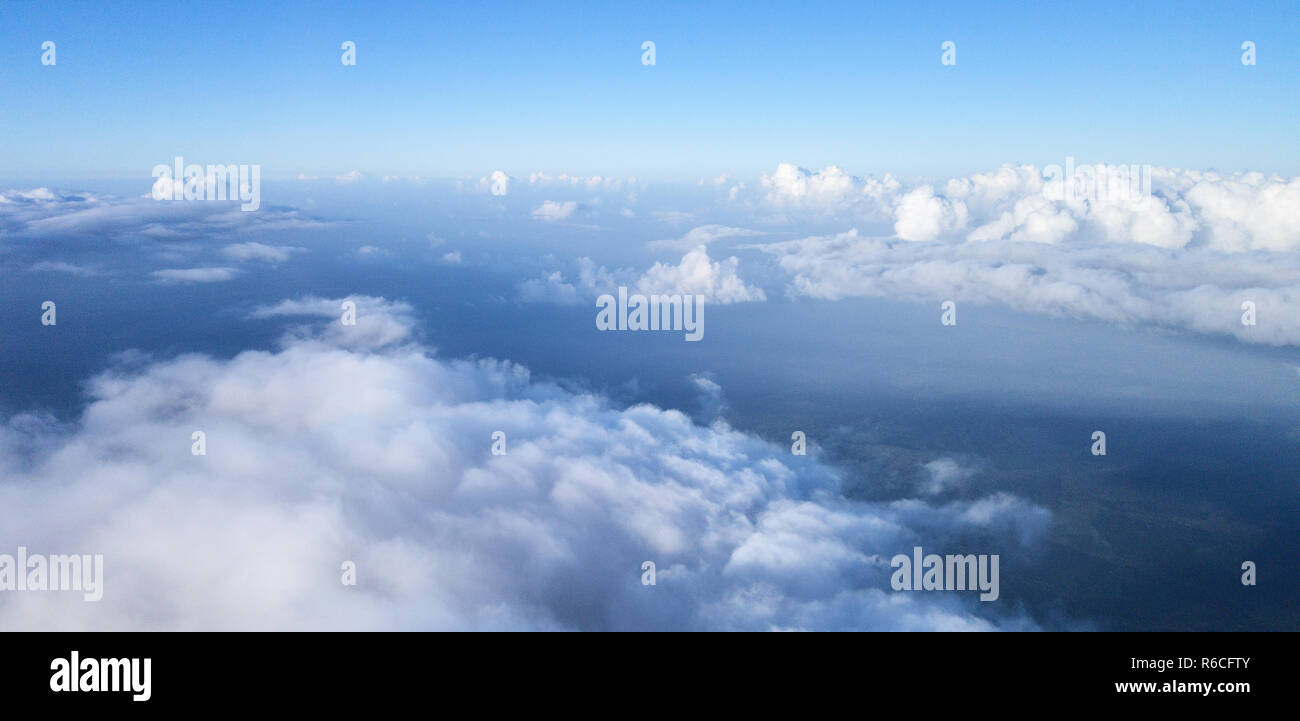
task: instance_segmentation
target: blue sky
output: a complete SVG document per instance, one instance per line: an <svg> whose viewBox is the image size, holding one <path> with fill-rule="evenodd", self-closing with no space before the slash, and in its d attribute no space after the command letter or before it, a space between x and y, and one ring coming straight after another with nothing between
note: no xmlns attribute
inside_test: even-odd
<svg viewBox="0 0 1300 721"><path fill-rule="evenodd" d="M1065 158L1178 167L1297 173L1297 7L1292 3L999 3L924 3L600 3L224 3L208 5L6 2L0 13L0 178L136 178L177 154L203 162L259 162L269 178L360 171L436 177L480 176L499 168L515 176L536 170L688 181L714 173L751 178L785 160L811 168L838 164L854 172L947 178L1012 162L1059 163ZM345 68L339 60L344 39L358 44L358 64ZM1245 39L1257 43L1258 65L1242 66L1240 45ZM940 65L940 44L957 42L957 66ZM39 64L44 40L57 42L57 66ZM640 65L643 40L657 43L657 65Z"/></svg>

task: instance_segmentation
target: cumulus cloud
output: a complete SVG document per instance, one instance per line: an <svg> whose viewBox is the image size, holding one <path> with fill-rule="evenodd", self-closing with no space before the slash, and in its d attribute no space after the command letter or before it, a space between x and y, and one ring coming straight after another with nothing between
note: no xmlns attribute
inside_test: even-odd
<svg viewBox="0 0 1300 721"><path fill-rule="evenodd" d="M934 196L933 191L929 186L924 186L908 193L899 200L896 210L897 220L894 227L899 237L905 240L933 240L943 234L965 226L967 213L966 205L960 201L952 202Z"/></svg>
<svg viewBox="0 0 1300 721"><path fill-rule="evenodd" d="M711 422L720 421L727 407L723 388L708 374L699 373L690 375L690 379L697 391L700 421Z"/></svg>
<svg viewBox="0 0 1300 721"><path fill-rule="evenodd" d="M980 604L972 594L891 592L889 558L914 546L960 548L968 534L998 534L1011 543L1033 542L1048 513L1007 494L933 507L919 501L867 505L843 499L836 470L724 426L700 427L679 412L643 405L626 408L531 379L525 368L495 360L440 360L414 339L408 306L357 296L356 326L341 326L336 316L345 299L293 299L253 313L263 319L307 318L273 350L249 350L227 359L188 355L111 369L89 383L89 407L67 428L22 415L0 427L0 548L28 547L32 553L101 553L104 558L104 600L86 604L77 593L0 593L0 627L7 630L230 629L1024 629L1036 624L1001 603ZM342 562L356 563L356 586L340 584ZM205 432L207 455L191 455L191 433ZM642 563L657 564L657 585L641 585ZM506 433L507 455L490 453L492 433Z"/></svg>
<svg viewBox="0 0 1300 721"><path fill-rule="evenodd" d="M906 499L890 502L889 506L903 521L923 534L941 533L943 529L957 526L968 529L983 529L1000 538L1014 538L1021 547L1030 548L1042 542L1051 524L1051 513L1046 509L1035 505L1022 498L1006 492L999 492L971 501L953 501L936 508L918 499Z"/></svg>
<svg viewBox="0 0 1300 721"><path fill-rule="evenodd" d="M1207 244L1226 251L1260 250L1283 251L1300 251L1300 176L1288 179L1256 173L1225 175L1192 171L1172 172L1163 171L1157 176L1165 187L1180 193L1199 218L1198 226Z"/></svg>
<svg viewBox="0 0 1300 721"><path fill-rule="evenodd" d="M904 184L888 174L880 179L854 176L835 166L813 171L783 162L772 175L762 175L762 206L790 217L836 215L852 218L891 220L898 237L905 240L1008 240L1053 243L1138 243L1169 248L1208 247L1227 252L1300 250L1300 179L1250 172L1228 174L1179 169L1100 164L1067 165L1070 175L1058 166L1009 165L940 183Z"/></svg>
<svg viewBox="0 0 1300 721"><path fill-rule="evenodd" d="M0 192L0 204L13 205L40 205L53 203L61 201L66 202L94 202L94 196L87 194L79 194L57 193L48 188L43 187L29 190L12 190Z"/></svg>
<svg viewBox="0 0 1300 721"><path fill-rule="evenodd" d="M591 302L600 294L611 293L619 287L635 288L640 293L665 295L682 294L702 295L709 302L721 304L767 300L762 288L745 284L739 274L739 261L735 256L716 262L711 260L704 245L687 252L677 265L658 262L642 273L632 268L609 269L585 257L578 259L576 278L571 282L562 271L550 271L535 279L526 280L518 284L520 298L525 301L564 304Z"/></svg>
<svg viewBox="0 0 1300 721"><path fill-rule="evenodd" d="M876 212L888 206L889 199L897 193L901 185L890 174L880 179L852 176L835 165L813 172L790 163L781 163L772 175L765 174L759 179L766 192L762 201L769 207L782 210L811 211L817 213L852 210Z"/></svg>
<svg viewBox="0 0 1300 721"><path fill-rule="evenodd" d="M895 202L895 232L904 240L1009 240L1048 243L1139 243L1164 247L1183 247L1191 241L1198 226L1197 212L1174 188L1183 172L1152 168L1146 175L1140 167L1102 165L1082 166L1066 179L1063 169L1039 171L1035 166L1004 166L996 171L950 180L940 189L925 184L908 192Z"/></svg>
<svg viewBox="0 0 1300 721"><path fill-rule="evenodd" d="M539 278L522 281L518 286L520 299L527 302L536 302L551 303L563 305L575 305L584 302L584 298L579 294L579 290L572 284L568 282L562 271L552 271Z"/></svg>
<svg viewBox="0 0 1300 721"><path fill-rule="evenodd" d="M953 459L949 458L940 458L925 464L923 468L926 473L919 489L925 495L938 495L961 488L970 477L974 475L974 471L963 466Z"/></svg>
<svg viewBox="0 0 1300 721"><path fill-rule="evenodd" d="M1222 174L1184 170L1090 165L1089 175L1066 179L1030 166L1005 166L995 171L884 193L867 204L892 206L894 237L861 237L855 229L836 235L762 245L792 277L791 292L819 297L884 296L921 300L950 300L999 303L1023 311L1077 316L1121 323L1153 323L1203 332L1228 333L1244 340L1279 345L1300 343L1300 318L1289 311L1300 294L1300 178L1285 179L1256 173ZM841 203L858 196L857 184L838 172L811 174L789 170L768 183L781 190L783 200L827 196ZM1242 325L1243 303L1256 304L1257 325Z"/></svg>
<svg viewBox="0 0 1300 721"><path fill-rule="evenodd" d="M1102 320L1121 324L1149 323L1205 332L1232 334L1243 340L1277 345L1300 344L1300 317L1290 311L1300 299L1300 258L1291 253L1228 253L1207 249L1166 249L1144 244L1062 245L1006 241L927 243L860 236L855 229L841 234L762 245L791 277L791 293L831 299L863 296L925 301L951 300L998 304L1020 311ZM1253 326L1242 325L1242 304L1255 303L1258 322Z"/></svg>
<svg viewBox="0 0 1300 721"><path fill-rule="evenodd" d="M546 302L560 304L590 303L601 294L613 292L617 287L635 285L639 275L635 269L627 268L611 270L587 257L581 257L576 262L577 270L576 277L571 283L562 271L545 272L540 278L525 280L518 285L520 299L531 302Z"/></svg>
<svg viewBox="0 0 1300 721"><path fill-rule="evenodd" d="M299 299L286 300L276 305L260 307L248 314L250 319L302 318L331 319L330 324L310 323L295 326L285 338L294 340L315 339L343 348L380 348L408 340L415 325L412 307L407 304L370 296L351 296L340 299L330 299L311 296ZM344 319L349 313L352 323L345 323Z"/></svg>
<svg viewBox="0 0 1300 721"><path fill-rule="evenodd" d="M759 287L746 285L739 276L739 260L734 256L712 263L704 245L687 252L676 266L657 262L638 280L636 286L640 292L647 294L698 294L704 296L708 301L722 304L766 300L765 292Z"/></svg>
<svg viewBox="0 0 1300 721"><path fill-rule="evenodd" d="M532 217L539 220L551 222L566 219L573 215L578 210L579 206L577 202L573 201L567 201L563 202L547 200L532 210Z"/></svg>
<svg viewBox="0 0 1300 721"><path fill-rule="evenodd" d="M536 171L531 173L528 180L530 184L542 186L549 185L565 185L582 188L591 191L620 191L626 186L636 186L636 177L629 177L625 179L599 175L589 176L573 175L566 173L554 175L544 171Z"/></svg>
<svg viewBox="0 0 1300 721"><path fill-rule="evenodd" d="M519 299L535 303L547 303L566 304L590 303L599 295L614 291L618 286L634 286L640 275L633 268L608 269L585 256L576 260L577 270L576 278L571 282L561 269L541 274L541 278L535 278L519 283Z"/></svg>

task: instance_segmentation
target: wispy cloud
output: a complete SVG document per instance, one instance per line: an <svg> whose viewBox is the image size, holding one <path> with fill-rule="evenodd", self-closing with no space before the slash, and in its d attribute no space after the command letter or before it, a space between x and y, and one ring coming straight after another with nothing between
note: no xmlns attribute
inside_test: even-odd
<svg viewBox="0 0 1300 721"><path fill-rule="evenodd" d="M238 273L238 269L230 267L199 267L197 268L184 268L164 269L155 271L151 274L158 282L167 283L210 283L228 281L235 277Z"/></svg>

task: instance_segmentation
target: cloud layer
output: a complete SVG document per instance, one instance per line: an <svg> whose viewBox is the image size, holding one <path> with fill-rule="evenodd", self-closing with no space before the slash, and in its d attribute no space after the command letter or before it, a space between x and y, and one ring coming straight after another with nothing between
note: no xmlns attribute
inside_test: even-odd
<svg viewBox="0 0 1300 721"><path fill-rule="evenodd" d="M892 219L893 236L864 237L857 230L762 245L790 275L792 293L827 298L882 296L929 301L949 300L996 303L1023 311L1075 316L1125 324L1152 323L1203 332L1232 334L1245 341L1282 345L1300 344L1300 318L1292 311L1300 293L1300 178L1286 179L1254 173L1226 175L1193 171L1095 166L1092 180L1066 180L1030 166L1011 166L934 185L903 188L896 181L855 178L833 168L813 173L784 165L765 183L772 189L763 201L775 209L799 208L848 217ZM1254 305L1255 325L1242 323L1250 303Z"/></svg>
<svg viewBox="0 0 1300 721"><path fill-rule="evenodd" d="M940 553L972 535L1000 540L979 552L1005 553L1037 541L1049 519L1045 511L1006 494L936 507L917 501L862 505L841 498L836 470L716 423L703 428L678 412L641 405L625 409L530 379L526 370L505 361L441 361L412 339L409 307L359 296L355 327L338 322L343 299L302 299L254 311L263 320L303 318L274 351L247 351L225 361L192 354L163 361L134 356L89 384L92 401L78 422L66 428L35 415L16 416L0 432L0 549L24 545L36 553L103 553L105 599L85 604L77 593L0 593L0 629L782 629L787 628L934 629L1032 628L1034 622L1000 604L982 605L961 593L897 593L890 590L888 558L917 544ZM340 583L342 562L356 562L357 585ZM192 432L206 433L206 456L191 455ZM641 585L642 563L657 564L657 585ZM506 455L491 454L493 432L506 433Z"/></svg>
<svg viewBox="0 0 1300 721"><path fill-rule="evenodd" d="M241 212L238 201L160 201L147 197L129 199L39 188L25 191L15 190L0 192L0 237L9 236L47 240L60 238L87 239L145 239L162 240L204 237L217 233L246 233L285 230L315 230L329 227L328 223L307 216L294 209L263 207L254 212Z"/></svg>

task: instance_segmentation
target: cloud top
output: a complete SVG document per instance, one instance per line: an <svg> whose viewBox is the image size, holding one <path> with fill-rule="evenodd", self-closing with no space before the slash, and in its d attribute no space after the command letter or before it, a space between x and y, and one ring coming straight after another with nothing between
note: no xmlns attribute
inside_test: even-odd
<svg viewBox="0 0 1300 721"><path fill-rule="evenodd" d="M1035 627L1025 616L951 593L903 594L890 591L888 558L917 542L940 549L970 534L998 533L1003 552L1037 540L1047 512L1007 495L933 506L920 502L853 504L840 496L838 471L717 423L703 428L679 412L644 405L625 408L530 379L527 370L505 361L442 361L411 339L409 308L380 298L357 297L356 335L343 334L334 315L346 299L299 298L254 311L255 319L305 318L276 351L248 350L226 361L193 354L109 370L89 384L91 403L74 426L62 429L23 415L0 428L0 547L28 546L32 551L103 553L105 598L96 604L58 594L0 593L0 629L979 629ZM342 562L356 563L357 585L340 583ZM641 585L642 563L657 564L657 585ZM191 455L193 431L206 433L206 456ZM505 432L506 454L490 452L495 431Z"/></svg>

